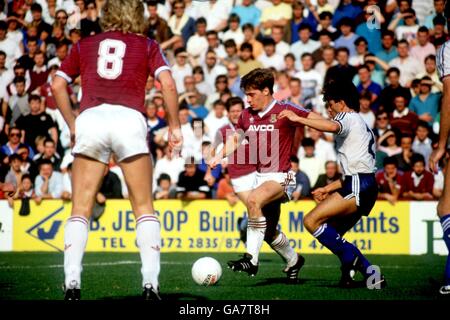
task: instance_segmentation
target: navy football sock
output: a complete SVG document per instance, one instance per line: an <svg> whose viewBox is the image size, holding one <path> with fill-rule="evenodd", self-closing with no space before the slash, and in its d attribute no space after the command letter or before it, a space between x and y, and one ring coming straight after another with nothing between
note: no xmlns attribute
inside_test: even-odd
<svg viewBox="0 0 450 320"><path fill-rule="evenodd" d="M448 214L440 219L443 230L443 239L446 245L449 252L447 259L444 277L445 275L445 284L446 286L450 285L450 214Z"/></svg>
<svg viewBox="0 0 450 320"><path fill-rule="evenodd" d="M347 241L339 235L335 229L327 224L323 224L314 232L313 236L317 238L321 244L322 244L339 257L341 263L345 265L353 262L355 255L359 257L363 267L363 270L359 270L365 274L367 269L371 265L369 262L355 246Z"/></svg>

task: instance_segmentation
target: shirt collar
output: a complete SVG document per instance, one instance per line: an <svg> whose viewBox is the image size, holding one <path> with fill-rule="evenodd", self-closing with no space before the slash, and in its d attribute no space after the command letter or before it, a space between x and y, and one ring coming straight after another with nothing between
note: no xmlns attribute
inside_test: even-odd
<svg viewBox="0 0 450 320"><path fill-rule="evenodd" d="M394 118L398 118L406 116L409 114L409 108L405 108L401 113L399 112L395 109L393 112L393 116Z"/></svg>
<svg viewBox="0 0 450 320"><path fill-rule="evenodd" d="M259 112L258 111L258 116L261 118L265 116L268 112L270 112L273 107L274 107L277 102L277 100L273 99L269 105L263 110Z"/></svg>
<svg viewBox="0 0 450 320"><path fill-rule="evenodd" d="M39 68L38 66L34 65L32 70L35 72L45 72L47 71L47 67L45 65Z"/></svg>

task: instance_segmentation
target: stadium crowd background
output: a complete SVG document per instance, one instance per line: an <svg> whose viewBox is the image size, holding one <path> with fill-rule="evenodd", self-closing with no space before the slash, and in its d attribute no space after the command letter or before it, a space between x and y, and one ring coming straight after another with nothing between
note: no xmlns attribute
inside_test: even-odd
<svg viewBox="0 0 450 320"><path fill-rule="evenodd" d="M164 102L157 82L150 78L147 85L146 100L150 145L155 164L154 181L154 199L198 199L213 198L226 199L232 204L238 201L231 186L225 163L206 175L205 150L215 138L218 129L228 123L226 106L245 98L239 86L242 75L257 67L272 68L276 81L274 98L285 99L327 116L320 89L325 81L347 77L353 80L360 93L360 113L377 138L377 179L380 189L380 198L394 203L399 199L432 200L440 196L443 188L443 172L433 174L427 170L428 158L437 141L442 86L436 68L436 51L448 38L444 14L444 0L306 0L302 1L260 0L220 0L216 1L162 0L146 2L146 11L150 24L148 35L159 42L172 68L179 95L179 114L184 140L182 157L172 157L168 149ZM10 182L19 187L15 199L71 199L70 181L72 156L70 146L70 134L51 94L50 85L56 72L73 45L84 37L101 32L99 18L102 1L60 0L15 0L0 2L0 181ZM298 128L291 159L298 180L294 200L309 198L311 191L340 177L332 135L305 128ZM112 158L96 202L102 205L107 198L127 198L127 189L120 169ZM82 94L78 78L69 89L75 114Z"/></svg>

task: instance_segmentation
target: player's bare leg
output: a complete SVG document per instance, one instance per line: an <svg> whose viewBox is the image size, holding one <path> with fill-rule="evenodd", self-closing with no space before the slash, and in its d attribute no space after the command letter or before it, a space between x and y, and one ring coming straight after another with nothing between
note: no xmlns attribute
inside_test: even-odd
<svg viewBox="0 0 450 320"><path fill-rule="evenodd" d="M74 160L72 174L72 184L73 188L72 199L72 213L65 226L64 243L65 247L64 254L64 263L65 279L66 299L79 299L79 291L81 284L82 261L88 237L88 227L89 221L95 201L95 196L101 185L106 164L80 155L76 155Z"/></svg>
<svg viewBox="0 0 450 320"><path fill-rule="evenodd" d="M247 230L247 252L252 256L251 261L253 265L258 265L258 258L261 247L264 240L267 225L266 218L263 214L262 208L271 202L284 196L284 189L280 184L274 181L267 181L251 192L248 198L248 210L249 218Z"/></svg>
<svg viewBox="0 0 450 320"><path fill-rule="evenodd" d="M447 162L446 166L444 186L443 192L441 196L437 207L437 211L443 230L443 238L449 252L447 259L444 276L444 285L440 289L440 294L450 294L450 166L450 162Z"/></svg>
<svg viewBox="0 0 450 320"><path fill-rule="evenodd" d="M158 218L154 213L154 209L152 201L152 169L150 156L147 154L140 154L121 161L119 165L122 169L129 192L129 197L136 219L136 234L137 244L139 248L142 265L141 271L142 275L142 285L144 289L144 298L149 299L159 299L159 283L158 279L160 270L160 248L161 244L160 227L160 223Z"/></svg>
<svg viewBox="0 0 450 320"><path fill-rule="evenodd" d="M354 245L346 241L342 236L346 230L338 232L334 225L340 219L344 222L348 222L355 218L355 215L359 215L357 211L356 198L344 199L339 193L335 192L330 195L308 214L305 216L304 223L307 230L322 244L339 257L342 264L342 276L340 285L344 287L354 287L357 283L353 281L353 276L356 271L360 271L366 280L369 276L371 264ZM385 286L385 278L379 275L375 279L375 283L364 283L368 286Z"/></svg>

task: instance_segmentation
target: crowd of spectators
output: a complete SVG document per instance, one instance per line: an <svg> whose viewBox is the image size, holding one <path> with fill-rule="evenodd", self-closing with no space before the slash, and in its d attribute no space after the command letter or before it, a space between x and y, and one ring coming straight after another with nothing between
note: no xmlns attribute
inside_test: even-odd
<svg viewBox="0 0 450 320"><path fill-rule="evenodd" d="M444 14L444 0L218 0L203 1L183 0L159 0L144 3L149 24L148 36L159 42L171 66L179 97L179 115L184 141L181 157L173 157L167 145L168 130L165 119L165 105L158 81L150 77L146 89L146 105L151 151L154 162L154 199L226 199L232 204L238 201L231 185L225 162L210 173L205 162L205 156L219 129L229 122L227 109L231 99L246 99L240 88L240 78L256 67L272 68L275 78L274 97L279 100L288 100L327 117L321 93L322 85L331 79L351 79L360 93L360 114L377 138L377 179L380 189L380 197L393 203L399 199L429 200L438 198L443 189L443 172L432 173L427 170L429 156L435 146L439 130L440 102L443 87L436 69L436 51L449 39ZM50 89L55 74L73 45L85 37L102 32L99 21L103 1L85 0L0 0L0 181L10 182L19 187L15 199L71 199L71 163L70 134L58 109ZM309 198L312 191L341 177L333 136L308 128L298 128L290 161L297 178L294 200ZM102 206L107 198L128 198L128 192L120 169L112 156L102 187L97 196L97 203ZM79 78L68 88L74 114L79 113L80 83Z"/></svg>

